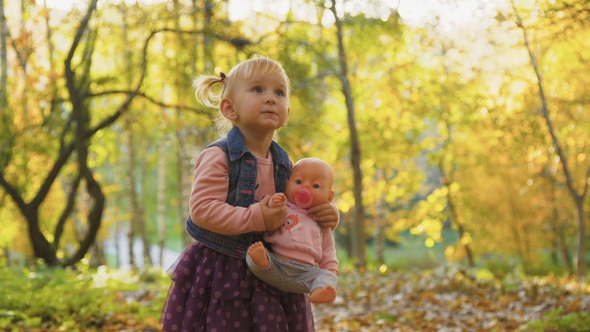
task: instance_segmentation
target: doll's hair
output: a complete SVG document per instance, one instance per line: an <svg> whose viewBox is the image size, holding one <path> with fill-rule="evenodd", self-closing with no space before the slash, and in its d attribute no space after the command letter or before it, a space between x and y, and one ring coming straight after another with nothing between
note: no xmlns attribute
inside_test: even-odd
<svg viewBox="0 0 590 332"><path fill-rule="evenodd" d="M245 84L271 74L279 74L283 76L287 84L286 91L287 98L289 97L290 91L290 81L284 69L281 64L267 57L256 55L253 58L243 61L232 68L227 75L222 73L218 76L208 75L204 75L200 76L193 81L193 85L196 99L206 107L219 108L220 102L223 98L231 97L237 86L241 84ZM226 118L220 113L215 120L217 132L221 135L225 135L232 127L231 121ZM216 83L221 83L223 86L221 90L217 90L213 89Z"/></svg>

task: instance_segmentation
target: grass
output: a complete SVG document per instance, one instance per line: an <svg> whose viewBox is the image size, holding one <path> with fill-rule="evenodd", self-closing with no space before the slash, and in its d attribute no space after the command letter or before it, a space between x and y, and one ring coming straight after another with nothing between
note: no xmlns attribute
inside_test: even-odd
<svg viewBox="0 0 590 332"><path fill-rule="evenodd" d="M455 243L457 237L455 232L450 230L444 230L443 235L444 241L439 243L435 243L433 247L429 248L425 246L426 236L413 235L408 232L403 232L400 237L400 241L395 246L390 243L386 243L384 247L384 264L390 269L394 270L431 269L439 266L447 262L444 253L446 247ZM378 268L381 264L377 260L374 244L370 243L365 247L365 251L368 268L374 267ZM337 242L337 256L342 266L354 266L355 260L348 257L345 250Z"/></svg>
<svg viewBox="0 0 590 332"><path fill-rule="evenodd" d="M75 269L54 269L43 266L17 269L2 269L0 273L0 330L5 331L98 331L123 329L139 322L143 328L151 326L156 330L169 280L160 271L146 270L139 273L131 273L118 270L110 270L105 267L90 270L87 265L81 264Z"/></svg>

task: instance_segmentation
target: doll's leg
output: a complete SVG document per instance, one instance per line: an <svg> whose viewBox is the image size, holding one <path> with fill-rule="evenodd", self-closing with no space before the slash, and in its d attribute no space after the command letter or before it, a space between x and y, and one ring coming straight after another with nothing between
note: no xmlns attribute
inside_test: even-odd
<svg viewBox="0 0 590 332"><path fill-rule="evenodd" d="M316 275L311 285L311 292L309 296L310 302L315 303L328 303L333 302L336 298L336 292L335 288L337 284L338 280L337 275L332 272L327 270L323 270L318 268L316 271Z"/></svg>
<svg viewBox="0 0 590 332"><path fill-rule="evenodd" d="M270 264L267 256L266 253L263 243L259 241L251 245L249 249L248 248L248 253L250 256L253 262L258 266L262 268L268 268Z"/></svg>

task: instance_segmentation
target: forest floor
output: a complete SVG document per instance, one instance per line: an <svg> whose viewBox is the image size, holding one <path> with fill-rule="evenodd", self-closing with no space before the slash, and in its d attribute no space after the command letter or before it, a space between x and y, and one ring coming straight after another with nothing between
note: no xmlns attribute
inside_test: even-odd
<svg viewBox="0 0 590 332"><path fill-rule="evenodd" d="M338 297L334 303L313 306L317 332L339 331L523 331L590 331L590 285L580 285L574 278L536 277L505 277L500 279L484 271L470 272L448 267L425 272L409 272L384 274L376 273L344 273L339 276Z"/></svg>
<svg viewBox="0 0 590 332"><path fill-rule="evenodd" d="M514 273L502 276L495 275L484 269L465 270L457 267L447 266L426 270L361 273L344 269L339 275L338 296L334 303L313 305L316 330L320 332L335 332L438 331L590 331L590 285L579 283L574 277L528 277ZM57 269L13 270L0 268L0 331L20 332L55 331L157 332L161 330L159 319L171 278L155 269L133 274L119 270L80 271Z"/></svg>

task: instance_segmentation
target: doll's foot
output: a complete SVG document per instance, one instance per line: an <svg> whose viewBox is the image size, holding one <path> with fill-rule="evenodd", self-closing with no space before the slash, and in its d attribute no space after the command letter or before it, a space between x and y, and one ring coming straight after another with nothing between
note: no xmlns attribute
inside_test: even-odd
<svg viewBox="0 0 590 332"><path fill-rule="evenodd" d="M262 242L257 242L253 244L249 248L248 252L253 262L258 266L262 268L268 268L270 264L263 244Z"/></svg>
<svg viewBox="0 0 590 332"><path fill-rule="evenodd" d="M322 288L317 288L312 291L309 297L310 302L313 303L329 303L334 301L336 297L336 290L331 286L327 286Z"/></svg>

